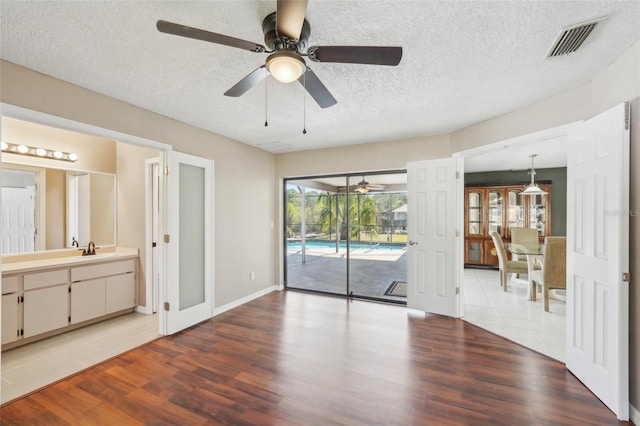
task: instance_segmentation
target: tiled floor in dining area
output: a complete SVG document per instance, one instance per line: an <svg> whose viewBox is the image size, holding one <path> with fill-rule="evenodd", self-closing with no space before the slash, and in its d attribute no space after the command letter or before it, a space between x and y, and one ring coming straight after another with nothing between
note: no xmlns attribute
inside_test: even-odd
<svg viewBox="0 0 640 426"><path fill-rule="evenodd" d="M463 292L464 302L464 319L469 322L508 339L565 363L566 305L564 301L550 299L550 312L544 312L541 294L535 301L527 301L527 284L509 281L508 291L504 292L500 285L499 272L495 270L465 268Z"/></svg>

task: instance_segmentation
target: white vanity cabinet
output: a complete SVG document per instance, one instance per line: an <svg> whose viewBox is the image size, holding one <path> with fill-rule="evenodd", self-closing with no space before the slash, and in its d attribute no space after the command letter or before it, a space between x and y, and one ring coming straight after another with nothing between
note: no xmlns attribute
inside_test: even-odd
<svg viewBox="0 0 640 426"><path fill-rule="evenodd" d="M69 272L68 268L25 274L23 278L24 299L23 306L23 337L26 338L67 326L69 322Z"/></svg>
<svg viewBox="0 0 640 426"><path fill-rule="evenodd" d="M20 276L7 276L2 279L2 337L2 344L16 341L20 335L19 313L19 309L21 297L18 293Z"/></svg>
<svg viewBox="0 0 640 426"><path fill-rule="evenodd" d="M134 307L135 301L135 259L129 259L118 261L108 262L85 266L71 267L71 323L74 324L115 312Z"/></svg>
<svg viewBox="0 0 640 426"><path fill-rule="evenodd" d="M118 248L114 251L93 256L77 256L75 251L69 251L75 256L49 257L35 254L33 259L23 256L16 260L5 262L4 256L2 267L2 350L14 348L24 344L133 311L135 306L137 279L138 249Z"/></svg>

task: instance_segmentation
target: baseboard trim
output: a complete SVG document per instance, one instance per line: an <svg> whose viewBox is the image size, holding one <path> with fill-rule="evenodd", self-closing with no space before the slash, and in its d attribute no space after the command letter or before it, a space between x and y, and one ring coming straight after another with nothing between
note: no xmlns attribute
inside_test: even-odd
<svg viewBox="0 0 640 426"><path fill-rule="evenodd" d="M279 286L275 285L269 287L255 293L249 295L237 300L227 304L214 309L214 316L216 316L237 307L277 290L279 290Z"/></svg>
<svg viewBox="0 0 640 426"><path fill-rule="evenodd" d="M634 423L636 425L640 425L640 411L636 408L630 403L629 405L630 409L630 421Z"/></svg>
<svg viewBox="0 0 640 426"><path fill-rule="evenodd" d="M134 309L135 312L137 312L148 315L152 313L150 308L145 306L136 306Z"/></svg>

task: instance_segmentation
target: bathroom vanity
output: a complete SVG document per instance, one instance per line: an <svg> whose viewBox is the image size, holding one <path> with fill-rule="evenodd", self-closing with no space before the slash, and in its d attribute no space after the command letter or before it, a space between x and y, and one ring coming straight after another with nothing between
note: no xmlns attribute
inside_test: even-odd
<svg viewBox="0 0 640 426"><path fill-rule="evenodd" d="M63 250L17 255L2 256L2 350L10 349L34 341L133 311L135 304L138 256L138 249L113 247L99 251L96 255L81 256L77 250Z"/></svg>

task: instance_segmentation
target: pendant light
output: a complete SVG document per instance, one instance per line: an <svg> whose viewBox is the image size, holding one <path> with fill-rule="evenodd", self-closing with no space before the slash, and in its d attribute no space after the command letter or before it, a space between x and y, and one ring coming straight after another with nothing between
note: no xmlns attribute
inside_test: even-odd
<svg viewBox="0 0 640 426"><path fill-rule="evenodd" d="M532 165L530 170L528 173L531 177L531 182L525 187L524 191L520 192L519 195L544 195L549 194L544 191L535 184L534 178L536 173L534 167L534 159L538 154L534 154L530 156Z"/></svg>

